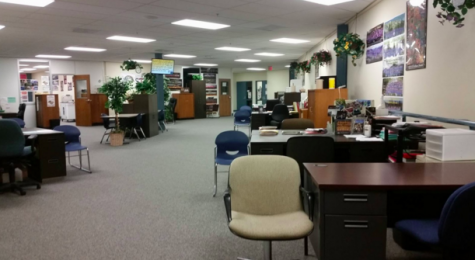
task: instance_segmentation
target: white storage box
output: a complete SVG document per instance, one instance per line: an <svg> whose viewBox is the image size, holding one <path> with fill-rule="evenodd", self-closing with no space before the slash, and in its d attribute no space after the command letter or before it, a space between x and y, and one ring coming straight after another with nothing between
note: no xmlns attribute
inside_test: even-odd
<svg viewBox="0 0 475 260"><path fill-rule="evenodd" d="M426 156L442 161L475 160L475 131L463 129L430 129L426 131Z"/></svg>

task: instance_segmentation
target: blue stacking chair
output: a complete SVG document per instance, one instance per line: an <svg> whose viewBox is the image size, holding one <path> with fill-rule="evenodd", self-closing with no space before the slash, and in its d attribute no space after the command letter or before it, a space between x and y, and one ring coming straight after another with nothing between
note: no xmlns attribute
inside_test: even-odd
<svg viewBox="0 0 475 260"><path fill-rule="evenodd" d="M244 133L237 131L226 131L219 134L216 139L215 142L216 145L214 153L215 157L214 174L214 190L213 197L215 197L217 192L217 181L218 165L226 166L230 166L234 159L240 157L249 155L249 139Z"/></svg>
<svg viewBox="0 0 475 260"><path fill-rule="evenodd" d="M416 250L429 248L442 249L445 259L463 260L468 259L475 259L475 183L471 183L460 188L451 195L445 204L441 214L440 219L426 220L403 220L396 223L394 230L394 240L403 248L409 250Z"/></svg>
<svg viewBox="0 0 475 260"><path fill-rule="evenodd" d="M252 111L252 108L249 106L243 106L238 110L243 111L248 111L251 115Z"/></svg>
<svg viewBox="0 0 475 260"><path fill-rule="evenodd" d="M18 118L8 118L5 120L9 120L14 121L22 128L26 127L25 126L25 123L22 119Z"/></svg>
<svg viewBox="0 0 475 260"><path fill-rule="evenodd" d="M64 125L62 126L58 126L54 128L54 130L63 132L65 134L65 138L66 142L65 149L67 153L68 159L68 164L73 167L85 172L92 173L90 164L90 160L89 151L87 147L82 145L80 135L81 135L80 131L77 127L68 125ZM71 164L70 159L70 152L77 152L78 152L79 161L80 165L78 166ZM82 151L87 151L88 168L83 168L82 163L82 155L83 157Z"/></svg>
<svg viewBox="0 0 475 260"><path fill-rule="evenodd" d="M251 133L251 112L244 110L238 110L234 115L234 131L240 130L239 129L239 127L248 127L249 129L249 136Z"/></svg>

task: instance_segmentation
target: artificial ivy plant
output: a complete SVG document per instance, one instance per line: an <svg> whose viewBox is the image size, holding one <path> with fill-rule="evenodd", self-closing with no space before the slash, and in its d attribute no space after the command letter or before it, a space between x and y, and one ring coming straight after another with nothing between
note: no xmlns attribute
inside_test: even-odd
<svg viewBox="0 0 475 260"><path fill-rule="evenodd" d="M334 49L337 57L341 56L348 55L352 57L352 65L356 66L355 60L363 56L365 51L365 44L360 38L358 34L352 33L348 33L337 38L333 41L334 45Z"/></svg>
<svg viewBox="0 0 475 260"><path fill-rule="evenodd" d="M318 52L314 53L311 59L311 63L315 65L316 64L320 65L318 66L323 66L331 64L332 58L332 57L331 53L327 50L321 50Z"/></svg>
<svg viewBox="0 0 475 260"><path fill-rule="evenodd" d="M434 8L440 5L441 9L444 12L439 12L436 16L441 19L440 22L442 25L447 21L454 24L458 29L464 26L463 22L465 19L465 15L467 14L469 9L475 8L475 0L434 0L433 3Z"/></svg>
<svg viewBox="0 0 475 260"><path fill-rule="evenodd" d="M140 70L139 74L143 68L138 62L134 61L129 59L129 60L124 61L120 67L123 71L127 71L134 70L138 71Z"/></svg>

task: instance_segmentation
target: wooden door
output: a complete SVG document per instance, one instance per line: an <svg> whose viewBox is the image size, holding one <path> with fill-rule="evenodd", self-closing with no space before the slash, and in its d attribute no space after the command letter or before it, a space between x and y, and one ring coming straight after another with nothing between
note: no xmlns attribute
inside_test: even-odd
<svg viewBox="0 0 475 260"><path fill-rule="evenodd" d="M73 78L75 90L74 89L75 95L75 99L76 121L76 126L92 126L91 107L90 81L90 75L75 75Z"/></svg>
<svg viewBox="0 0 475 260"><path fill-rule="evenodd" d="M219 89L220 87L219 94L219 112L221 117L226 116L231 116L232 114L231 101L231 80L229 79L219 79Z"/></svg>

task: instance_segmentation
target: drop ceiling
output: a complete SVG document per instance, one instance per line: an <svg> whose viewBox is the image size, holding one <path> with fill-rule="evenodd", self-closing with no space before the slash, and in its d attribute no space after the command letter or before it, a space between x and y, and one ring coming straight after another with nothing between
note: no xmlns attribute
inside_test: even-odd
<svg viewBox="0 0 475 260"><path fill-rule="evenodd" d="M335 29L337 24L343 23L370 4L375 0L357 0L332 6L326 6L300 0L107 0L56 0L52 5L41 8L0 3L0 24L7 26L0 33L0 57L21 58L33 58L38 54L72 55L72 60L102 61L121 62L125 59L151 59L155 52L187 54L198 56L192 59L176 59L176 65L192 65L196 63L217 63L220 67L246 68L249 64L233 62L237 59L256 59L263 60L254 67L283 66L298 58ZM171 25L171 23L183 19L191 19L232 25L231 27L215 31ZM157 41L145 44L111 41L106 38L113 35L133 36L156 39ZM101 53L72 52L63 49L69 46L76 46L108 49ZM269 40L282 37L304 39L311 42L296 45L270 42ZM223 46L243 47L253 49L246 52L227 52L214 49ZM254 56L260 52L284 53L284 56L274 57Z"/></svg>

